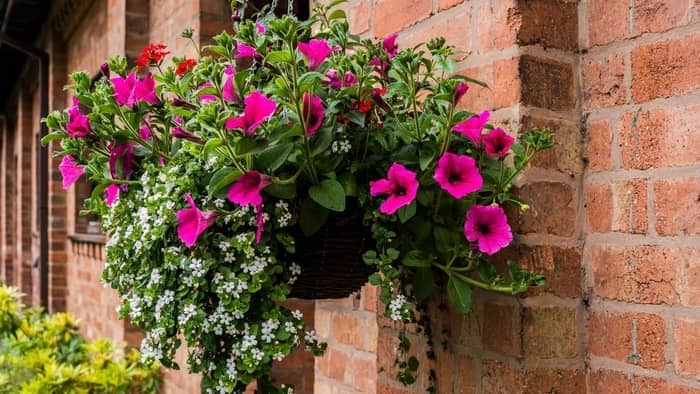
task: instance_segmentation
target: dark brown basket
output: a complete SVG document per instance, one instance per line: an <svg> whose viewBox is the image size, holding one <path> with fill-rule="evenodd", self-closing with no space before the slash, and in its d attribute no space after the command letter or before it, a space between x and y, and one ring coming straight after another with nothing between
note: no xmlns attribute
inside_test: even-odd
<svg viewBox="0 0 700 394"><path fill-rule="evenodd" d="M362 253L373 246L373 241L367 228L362 225L359 213L350 216L347 211L342 213L331 213L326 224L317 232L308 238L299 231L294 234L296 242L296 251L295 260L301 266L302 272L293 287L290 297L306 299L330 299L345 298L362 287L367 281L369 275L375 271L374 267L366 265L362 259Z"/></svg>

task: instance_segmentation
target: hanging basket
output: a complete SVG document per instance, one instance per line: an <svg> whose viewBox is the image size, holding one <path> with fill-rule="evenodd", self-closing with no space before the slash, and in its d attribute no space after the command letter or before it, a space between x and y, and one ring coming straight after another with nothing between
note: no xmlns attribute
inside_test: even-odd
<svg viewBox="0 0 700 394"><path fill-rule="evenodd" d="M344 298L358 290L367 282L368 276L375 271L374 267L365 264L362 259L362 253L373 246L373 240L367 228L362 225L359 209L351 215L347 212L330 214L326 224L318 231L309 237L304 236L300 231L294 234L296 241L296 251L295 258L302 270L301 274L295 283L290 297L306 299L333 299Z"/></svg>

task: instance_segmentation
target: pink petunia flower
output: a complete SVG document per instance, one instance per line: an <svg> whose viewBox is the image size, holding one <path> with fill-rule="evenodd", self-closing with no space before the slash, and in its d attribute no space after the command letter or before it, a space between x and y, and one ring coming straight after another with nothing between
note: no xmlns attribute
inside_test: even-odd
<svg viewBox="0 0 700 394"><path fill-rule="evenodd" d="M135 171L136 165L136 159L134 154L132 145L128 142L119 144L112 143L108 145L109 155L109 168L111 177L117 179L129 179ZM123 190L127 189L127 185L120 185ZM119 173L121 170L121 178Z"/></svg>
<svg viewBox="0 0 700 394"><path fill-rule="evenodd" d="M184 139L193 142L197 143L201 143L202 141L200 137L192 133L187 131L182 128L182 118L179 116L174 116L173 118L175 125L171 131L171 135L176 138Z"/></svg>
<svg viewBox="0 0 700 394"><path fill-rule="evenodd" d="M237 40L236 49L236 54L234 58L236 59L255 58L258 54L257 50L253 47L243 43Z"/></svg>
<svg viewBox="0 0 700 394"><path fill-rule="evenodd" d="M419 184L416 177L416 173L407 169L401 163L393 163L388 172L387 179L382 179L375 181L370 181L370 193L373 198L379 195L389 195L385 202L381 204L379 209L383 214L392 215L400 208L411 204L416 197Z"/></svg>
<svg viewBox="0 0 700 394"><path fill-rule="evenodd" d="M358 83L358 81L356 77L351 71L347 71L344 75L343 82L343 86L345 87L349 87L354 85Z"/></svg>
<svg viewBox="0 0 700 394"><path fill-rule="evenodd" d="M201 104L204 104L217 101L217 96L212 94L205 93L203 94L199 94L199 99ZM209 81L198 86L198 90L204 90L202 89L213 87L213 84Z"/></svg>
<svg viewBox="0 0 700 394"><path fill-rule="evenodd" d="M144 122L139 129L139 137L144 140L149 140L151 136L150 121L150 117L145 117Z"/></svg>
<svg viewBox="0 0 700 394"><path fill-rule="evenodd" d="M114 98L118 105L130 108L139 103L143 102L154 105L158 103L158 99L155 92L155 80L150 72L145 76L143 80L139 80L132 71L126 78L118 77L111 79L114 89Z"/></svg>
<svg viewBox="0 0 700 394"><path fill-rule="evenodd" d="M397 45L396 41L399 35L395 33L387 37L382 41L382 45L389 58L389 59L393 59L397 54L398 45Z"/></svg>
<svg viewBox="0 0 700 394"><path fill-rule="evenodd" d="M454 104L457 104L461 99L467 92L469 90L469 86L467 83L463 82L459 82L455 90L454 99Z"/></svg>
<svg viewBox="0 0 700 394"><path fill-rule="evenodd" d="M479 190L483 184L483 179L479 172L475 160L468 156L455 154L450 152L446 152L441 156L434 174L434 178L441 188L446 191L455 198L460 199L468 194Z"/></svg>
<svg viewBox="0 0 700 394"><path fill-rule="evenodd" d="M333 69L329 69L326 73L325 75L328 79L327 81L323 81L324 86L329 86L333 89L340 89L342 86L342 82L339 75L338 70Z"/></svg>
<svg viewBox="0 0 700 394"><path fill-rule="evenodd" d="M62 185L63 189L66 190L71 186L84 174L85 170L83 166L81 166L75 162L72 156L64 156L64 157L59 165L59 170L63 178Z"/></svg>
<svg viewBox="0 0 700 394"><path fill-rule="evenodd" d="M332 51L326 40L318 39L311 39L308 43L300 42L298 44L298 48L306 58L310 70L316 70L324 61Z"/></svg>
<svg viewBox="0 0 700 394"><path fill-rule="evenodd" d="M87 136L91 132L91 128L88 117L85 115L80 113L79 106L79 101L75 96L73 99L73 106L68 109L68 117L69 119L66 125L66 129L69 136L73 138L82 138Z"/></svg>
<svg viewBox="0 0 700 394"><path fill-rule="evenodd" d="M227 130L240 129L248 136L252 135L256 128L266 120L271 117L277 108L277 104L272 100L263 95L260 91L256 90L243 100L245 105L244 114L236 118L229 118L225 125Z"/></svg>
<svg viewBox="0 0 700 394"><path fill-rule="evenodd" d="M261 191L266 187L271 184L271 177L265 175L253 170L247 172L240 177L229 187L228 198L230 201L240 205L253 205L256 210L257 227L256 234L256 242L260 242L261 237L264 226L264 222L262 212L262 198Z"/></svg>
<svg viewBox="0 0 700 394"><path fill-rule="evenodd" d="M377 56L375 56L367 63L370 65L374 66L376 71L380 74L385 74L389 66L390 65L386 62L382 60Z"/></svg>
<svg viewBox="0 0 700 394"><path fill-rule="evenodd" d="M234 82L234 67L231 65L227 65L224 71L224 74L222 86L222 99L229 102L240 103L241 99L235 89Z"/></svg>
<svg viewBox="0 0 700 394"><path fill-rule="evenodd" d="M307 136L311 136L316 133L323 123L325 111L321 98L310 94L309 92L305 92L302 97L302 114L306 128L306 132Z"/></svg>
<svg viewBox="0 0 700 394"><path fill-rule="evenodd" d="M481 112L481 114L475 115L453 126L452 130L463 135L463 136L471 141L475 146L480 147L482 144L482 131L491 116L488 110Z"/></svg>
<svg viewBox="0 0 700 394"><path fill-rule="evenodd" d="M179 239L189 248L195 244L199 236L209 227L215 223L217 216L217 211L202 211L198 209L194 201L189 193L184 195L185 200L189 203L190 207L182 209L177 212L178 225L177 230Z"/></svg>
<svg viewBox="0 0 700 394"><path fill-rule="evenodd" d="M510 244L513 238L511 230L504 211L500 206L494 204L486 206L482 205L474 205L468 210L464 227L466 239L471 242L477 242L478 249L482 252L491 255Z"/></svg>
<svg viewBox="0 0 700 394"><path fill-rule="evenodd" d="M257 30L259 34L263 34L266 32L266 28L264 24L260 23L256 23L255 25Z"/></svg>
<svg viewBox="0 0 700 394"><path fill-rule="evenodd" d="M112 206L119 196L120 190L119 186L116 184L109 184L105 189L105 204L108 206Z"/></svg>
<svg viewBox="0 0 700 394"><path fill-rule="evenodd" d="M495 128L483 137L484 149L487 156L500 158L504 158L508 153L515 139L509 135L501 128Z"/></svg>

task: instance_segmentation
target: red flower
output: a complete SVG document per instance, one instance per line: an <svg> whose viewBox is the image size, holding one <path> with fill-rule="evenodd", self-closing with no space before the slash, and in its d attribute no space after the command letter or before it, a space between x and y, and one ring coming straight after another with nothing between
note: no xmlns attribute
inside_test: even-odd
<svg viewBox="0 0 700 394"><path fill-rule="evenodd" d="M372 106L370 102L365 100L359 102L358 111L361 113L366 113L370 111Z"/></svg>
<svg viewBox="0 0 700 394"><path fill-rule="evenodd" d="M176 75L181 76L185 75L195 67L197 63L197 61L193 59L183 59L177 66L175 73Z"/></svg>
<svg viewBox="0 0 700 394"><path fill-rule="evenodd" d="M373 92L381 96L385 95L387 93L387 89L382 87L378 87L380 88L375 88Z"/></svg>
<svg viewBox="0 0 700 394"><path fill-rule="evenodd" d="M137 68L140 70L148 66L153 63L160 63L164 58L164 57L170 53L167 49L167 46L163 44L150 44L143 49L136 61Z"/></svg>

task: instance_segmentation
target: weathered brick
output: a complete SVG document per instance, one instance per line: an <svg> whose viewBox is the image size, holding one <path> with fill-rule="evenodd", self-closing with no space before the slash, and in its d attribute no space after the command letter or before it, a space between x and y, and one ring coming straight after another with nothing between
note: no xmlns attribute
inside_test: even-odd
<svg viewBox="0 0 700 394"><path fill-rule="evenodd" d="M586 3L587 7L588 37L588 47L607 44L608 43L629 37L629 3L625 1L592 0Z"/></svg>
<svg viewBox="0 0 700 394"><path fill-rule="evenodd" d="M376 392L377 369L376 366L376 358L365 355L356 354L352 357L350 370L352 375L353 386L361 392L370 394Z"/></svg>
<svg viewBox="0 0 700 394"><path fill-rule="evenodd" d="M572 187L566 184L554 182L531 182L518 189L517 193L531 208L525 212L516 212L514 220L509 221L517 232L522 234L535 233L563 236L573 236L576 226L576 200L574 196L575 191Z"/></svg>
<svg viewBox="0 0 700 394"><path fill-rule="evenodd" d="M596 109L624 104L626 102L627 90L624 79L625 72L624 55L617 53L604 56L586 56L582 61L581 67L583 80L584 106L587 109Z"/></svg>
<svg viewBox="0 0 700 394"><path fill-rule="evenodd" d="M339 312L331 314L331 336L336 342L349 345L359 349L364 348L364 337L360 334L364 331L362 318L351 313Z"/></svg>
<svg viewBox="0 0 700 394"><path fill-rule="evenodd" d="M542 358L572 358L578 354L578 343L576 310L572 308L554 307L532 308L528 307L523 310L523 348L525 357Z"/></svg>
<svg viewBox="0 0 700 394"><path fill-rule="evenodd" d="M623 394L632 393L632 383L626 373L616 371L601 369L590 373L589 374L590 393L603 394Z"/></svg>
<svg viewBox="0 0 700 394"><path fill-rule="evenodd" d="M623 181L604 183L593 183L588 185L586 192L586 209L588 230L601 233L612 232L621 232L637 234L644 234L647 230L647 182L641 178Z"/></svg>
<svg viewBox="0 0 700 394"><path fill-rule="evenodd" d="M438 5L440 11L444 10L455 6L465 1L463 0L439 0Z"/></svg>
<svg viewBox="0 0 700 394"><path fill-rule="evenodd" d="M637 35L653 32L662 32L680 26L685 25L689 22L692 15L691 5L691 1L687 0L634 0L632 34Z"/></svg>
<svg viewBox="0 0 700 394"><path fill-rule="evenodd" d="M608 170L613 167L612 158L612 131L610 121L606 119L591 121L587 124L586 132L587 140L585 146L585 156L587 160L587 170L594 172Z"/></svg>
<svg viewBox="0 0 700 394"><path fill-rule="evenodd" d="M571 51L578 49L578 19L577 4L573 2L542 0L518 0L517 12L520 13L521 25L517 33L518 42L522 45L528 45L539 44L546 48L556 48Z"/></svg>
<svg viewBox="0 0 700 394"><path fill-rule="evenodd" d="M585 374L582 370L566 369L549 369L543 368L525 372L523 385L524 387L523 394L561 393L574 394L586 394L586 383Z"/></svg>
<svg viewBox="0 0 700 394"><path fill-rule="evenodd" d="M463 53L457 53L456 59L463 59L471 50L471 34L470 13L465 11L457 15L451 15L443 17L439 16L431 19L423 23L408 32L400 34L398 43L400 48L410 48L420 44L425 43L436 37L444 37L446 40L446 44L454 46L456 50Z"/></svg>
<svg viewBox="0 0 700 394"><path fill-rule="evenodd" d="M700 253L688 253L684 256L685 258L680 262L683 272L681 279L681 302L683 305L696 306L700 306Z"/></svg>
<svg viewBox="0 0 700 394"><path fill-rule="evenodd" d="M374 35L381 38L397 32L422 20L430 16L432 9L432 0L377 0L374 4L374 9L375 13L374 18L375 21L382 21L374 24Z"/></svg>
<svg viewBox="0 0 700 394"><path fill-rule="evenodd" d="M523 104L540 108L544 108L555 111L574 109L576 102L573 68L571 64L561 62L548 59L543 59L528 55L524 55L520 57L519 67L522 84L521 99Z"/></svg>
<svg viewBox="0 0 700 394"><path fill-rule="evenodd" d="M700 234L700 178L680 178L676 179L662 180L654 182L654 192L655 196L654 207L656 215L656 232L662 235L693 235Z"/></svg>
<svg viewBox="0 0 700 394"><path fill-rule="evenodd" d="M476 16L478 36L478 53L483 54L493 51L498 51L506 48L515 45L517 41L517 33L521 24L521 17L515 0L502 0L496 1L483 2L476 12Z"/></svg>
<svg viewBox="0 0 700 394"><path fill-rule="evenodd" d="M591 251L591 263L593 270L593 281L595 294L601 297L623 301L647 304L674 304L679 302L678 289L678 262L690 250L677 248L665 248L654 246L622 247L607 246L594 246Z"/></svg>
<svg viewBox="0 0 700 394"><path fill-rule="evenodd" d="M486 83L490 87L486 88L478 85L472 84L468 93L463 97L458 106L461 109L468 109L474 112L481 111L484 109L489 109L494 110L508 107L517 103L521 94L521 84L518 67L518 63L517 59L506 59L496 61L490 64L475 68L466 69L458 73Z"/></svg>
<svg viewBox="0 0 700 394"><path fill-rule="evenodd" d="M631 86L633 97L636 102L643 102L662 97L676 96L700 87L700 34L695 34L676 39L657 42L636 48L631 52L632 70L632 82Z"/></svg>
<svg viewBox="0 0 700 394"><path fill-rule="evenodd" d="M678 384L673 384L664 379L645 376L634 376L633 379L634 393L639 394L695 394L700 393L700 388L695 388Z"/></svg>
<svg viewBox="0 0 700 394"><path fill-rule="evenodd" d="M523 391L521 382L522 378L522 371L513 366L500 361L490 360L486 360L482 362L481 391L482 394L500 394L504 393L515 394L522 394Z"/></svg>
<svg viewBox="0 0 700 394"><path fill-rule="evenodd" d="M696 376L700 375L700 352L697 351L700 349L700 321L685 319L677 319L673 321L674 332L674 336L676 343L676 350L674 360L674 364L676 372L681 375L692 375Z"/></svg>
<svg viewBox="0 0 700 394"><path fill-rule="evenodd" d="M519 334L521 325L519 307L515 305L507 305L491 303L486 303L484 307L484 320L483 343L485 349L497 352L504 355L517 356L521 355L521 339Z"/></svg>
<svg viewBox="0 0 700 394"><path fill-rule="evenodd" d="M476 366L476 361L469 356L461 354L456 355L456 372L457 370L455 385L455 393L460 394L477 394L477 383L479 378Z"/></svg>
<svg viewBox="0 0 700 394"><path fill-rule="evenodd" d="M548 119L531 116L525 116L522 120L522 131L526 132L533 128L548 128L553 134L556 145L551 149L546 150L540 153L531 163L534 167L550 168L558 170L569 175L577 175L583 172L583 168L582 153L583 139L581 127L579 123L558 119Z"/></svg>

